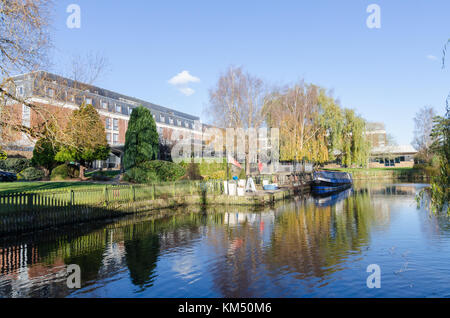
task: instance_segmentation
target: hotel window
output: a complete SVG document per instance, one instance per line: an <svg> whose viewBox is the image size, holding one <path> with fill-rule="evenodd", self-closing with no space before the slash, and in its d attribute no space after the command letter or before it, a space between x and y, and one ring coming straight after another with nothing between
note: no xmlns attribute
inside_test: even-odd
<svg viewBox="0 0 450 318"><path fill-rule="evenodd" d="M165 117L162 115L160 115L160 122L165 122Z"/></svg>
<svg viewBox="0 0 450 318"><path fill-rule="evenodd" d="M48 97L52 97L53 99L54 95L54 90L52 88L48 88L47 91L47 93Z"/></svg>
<svg viewBox="0 0 450 318"><path fill-rule="evenodd" d="M108 143L111 143L111 134L107 133L109 134L106 134L106 138Z"/></svg>
<svg viewBox="0 0 450 318"><path fill-rule="evenodd" d="M122 111L122 107L121 106L116 104L116 112L117 112L121 113Z"/></svg>
<svg viewBox="0 0 450 318"><path fill-rule="evenodd" d="M92 98L85 98L85 104L88 105L92 105Z"/></svg>
<svg viewBox="0 0 450 318"><path fill-rule="evenodd" d="M20 86L16 88L16 95L19 96L23 96L24 92L23 88L24 87Z"/></svg>
<svg viewBox="0 0 450 318"><path fill-rule="evenodd" d="M173 118L169 118L169 123L171 124L175 123L174 122Z"/></svg>
<svg viewBox="0 0 450 318"><path fill-rule="evenodd" d="M113 144L117 144L118 142L118 136L120 135L116 134L113 134Z"/></svg>
<svg viewBox="0 0 450 318"><path fill-rule="evenodd" d="M185 122L185 127L188 128L189 128L189 123L187 122Z"/></svg>
<svg viewBox="0 0 450 318"><path fill-rule="evenodd" d="M102 108L105 109L109 108L108 107L108 103L104 101L102 101L101 105L102 103Z"/></svg>
<svg viewBox="0 0 450 318"><path fill-rule="evenodd" d="M113 119L113 130L117 130L115 131L119 130L119 124L118 119Z"/></svg>
<svg viewBox="0 0 450 318"><path fill-rule="evenodd" d="M22 105L22 125L26 127L30 127L30 107L26 106L27 105Z"/></svg>
<svg viewBox="0 0 450 318"><path fill-rule="evenodd" d="M109 129L107 130L111 129L111 120L110 118L106 118L105 125L106 129Z"/></svg>
<svg viewBox="0 0 450 318"><path fill-rule="evenodd" d="M181 120L177 120L177 125L179 126L183 125L182 124Z"/></svg>

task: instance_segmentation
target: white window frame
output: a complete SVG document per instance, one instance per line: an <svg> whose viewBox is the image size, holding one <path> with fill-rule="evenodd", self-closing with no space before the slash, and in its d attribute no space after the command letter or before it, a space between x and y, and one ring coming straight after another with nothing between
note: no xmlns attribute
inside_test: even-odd
<svg viewBox="0 0 450 318"><path fill-rule="evenodd" d="M111 130L112 125L111 118L107 117L105 119L105 126L107 130Z"/></svg>

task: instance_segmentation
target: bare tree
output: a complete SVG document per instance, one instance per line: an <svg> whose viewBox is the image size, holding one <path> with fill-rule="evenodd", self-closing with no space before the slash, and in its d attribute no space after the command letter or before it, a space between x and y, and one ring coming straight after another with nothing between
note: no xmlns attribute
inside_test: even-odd
<svg viewBox="0 0 450 318"><path fill-rule="evenodd" d="M13 72L20 72L34 70L41 65L46 59L47 53L50 43L48 30L50 18L50 9L52 6L52 1L46 0L0 0L0 70L2 78L7 77Z"/></svg>
<svg viewBox="0 0 450 318"><path fill-rule="evenodd" d="M263 80L244 71L242 67L238 67L230 66L219 78L215 88L211 89L209 93L210 97L210 103L208 112L217 127L224 128L258 129L265 122L265 104L266 90ZM248 136L245 148L246 173L250 174L249 148Z"/></svg>
<svg viewBox="0 0 450 318"><path fill-rule="evenodd" d="M28 102L17 94L14 83L10 76L15 73L27 72L34 71L47 63L47 53L50 46L49 28L50 12L53 5L52 1L48 0L0 0L0 112L0 129L2 136L12 131L35 137L38 135L37 131L18 122L10 108L6 107L8 103L16 103L25 105L38 113L42 113L42 107Z"/></svg>
<svg viewBox="0 0 450 318"><path fill-rule="evenodd" d="M73 56L69 66L69 70L67 70L65 76L73 80L78 83L82 83L90 85L94 85L101 77L105 76L108 71L110 66L108 60L105 55L98 52L89 52L85 55L78 54Z"/></svg>
<svg viewBox="0 0 450 318"><path fill-rule="evenodd" d="M431 160L431 154L430 147L433 143L433 139L431 135L433 127L433 119L436 115L435 110L430 106L425 106L416 113L414 120L415 125L413 145L418 151L418 156L420 156L423 160L427 161Z"/></svg>

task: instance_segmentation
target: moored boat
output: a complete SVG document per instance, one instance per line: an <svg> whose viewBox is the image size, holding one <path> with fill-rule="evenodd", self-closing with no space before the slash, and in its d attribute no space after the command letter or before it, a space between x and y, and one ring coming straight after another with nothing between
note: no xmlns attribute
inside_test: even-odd
<svg viewBox="0 0 450 318"><path fill-rule="evenodd" d="M323 194L341 191L346 189L352 186L352 177L350 173L337 171L319 171L315 172L314 171L312 187L312 191L317 194Z"/></svg>

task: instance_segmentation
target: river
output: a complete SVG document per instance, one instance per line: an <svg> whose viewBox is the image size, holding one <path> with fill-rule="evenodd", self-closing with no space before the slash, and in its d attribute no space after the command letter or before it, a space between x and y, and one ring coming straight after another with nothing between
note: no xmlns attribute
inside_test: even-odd
<svg viewBox="0 0 450 318"><path fill-rule="evenodd" d="M332 197L316 198L308 195L261 210L251 210L247 208L209 208L205 211L178 209L161 218L146 213L130 217L48 230L26 235L0 238L0 297L295 297L450 297L450 222L448 218L431 215L425 208L416 206L415 195L425 185L408 183L360 183L352 189ZM69 288L67 284L67 267L70 263L78 265L81 272L81 288ZM366 271L372 263L379 269L379 288L368 288L367 279L373 272Z"/></svg>

